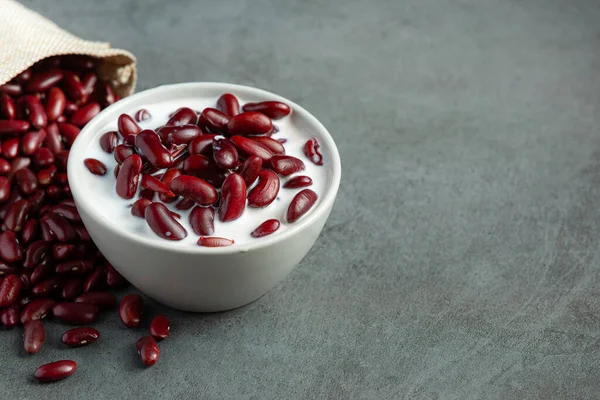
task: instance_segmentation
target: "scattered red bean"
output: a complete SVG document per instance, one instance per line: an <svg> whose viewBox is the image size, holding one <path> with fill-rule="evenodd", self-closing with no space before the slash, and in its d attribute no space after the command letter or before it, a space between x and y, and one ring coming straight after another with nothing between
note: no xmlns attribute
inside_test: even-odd
<svg viewBox="0 0 600 400"><path fill-rule="evenodd" d="M121 135L123 137L130 135L137 135L142 130L136 122L130 116L126 114L122 114L118 119L118 131Z"/></svg>
<svg viewBox="0 0 600 400"><path fill-rule="evenodd" d="M99 313L99 308L95 305L86 303L66 302L62 302L53 306L52 311L54 317L66 323L76 325L82 325L91 323L95 321Z"/></svg>
<svg viewBox="0 0 600 400"><path fill-rule="evenodd" d="M119 315L121 320L126 326L131 328L139 325L141 317L143 310L143 300L141 296L137 294L128 294L121 299L119 306Z"/></svg>
<svg viewBox="0 0 600 400"><path fill-rule="evenodd" d="M154 317L150 324L149 328L149 332L152 337L157 340L163 340L168 338L170 329L170 323L167 317L162 315L157 315L159 316Z"/></svg>
<svg viewBox="0 0 600 400"><path fill-rule="evenodd" d="M36 370L34 374L35 378L42 382L49 382L64 379L70 376L76 372L77 366L76 362L69 360L60 360L47 364L43 365Z"/></svg>
<svg viewBox="0 0 600 400"><path fill-rule="evenodd" d="M262 159L263 165L267 165L273 156L273 154L267 147L260 143L254 140L241 136L234 136L230 138L230 139L238 149L240 151L245 154L249 156L257 156Z"/></svg>
<svg viewBox="0 0 600 400"><path fill-rule="evenodd" d="M17 299L21 291L23 285L21 281L17 275L12 274L4 277L4 278L0 284L0 307L5 307L9 306L14 303Z"/></svg>
<svg viewBox="0 0 600 400"><path fill-rule="evenodd" d="M45 336L45 332L43 324L40 320L29 320L24 325L24 350L29 354L34 354L38 352L41 348L44 341Z"/></svg>
<svg viewBox="0 0 600 400"><path fill-rule="evenodd" d="M24 324L29 321L34 320L44 319L55 304L55 300L47 298L41 299L35 299L26 304L22 310L20 316L20 322Z"/></svg>
<svg viewBox="0 0 600 400"><path fill-rule="evenodd" d="M299 159L295 157L289 156L273 156L270 162L273 170L280 175L287 176L305 169L304 163Z"/></svg>
<svg viewBox="0 0 600 400"><path fill-rule="evenodd" d="M145 366L152 366L157 362L160 355L160 350L156 341L152 336L142 337L136 344L136 347L142 361Z"/></svg>
<svg viewBox="0 0 600 400"><path fill-rule="evenodd" d="M221 194L221 199L218 212L220 220L224 222L235 220L241 216L246 206L246 184L243 178L238 173L233 173L228 176L223 184Z"/></svg>
<svg viewBox="0 0 600 400"><path fill-rule="evenodd" d="M142 160L140 156L136 154L132 154L123 161L117 177L116 190L118 195L125 199L131 199L135 195L138 185L139 176L142 169Z"/></svg>
<svg viewBox="0 0 600 400"><path fill-rule="evenodd" d="M20 304L13 304L8 307L3 309L0 313L0 321L5 327L10 328L17 326L19 324L19 320Z"/></svg>
<svg viewBox="0 0 600 400"><path fill-rule="evenodd" d="M170 188L176 194L189 198L199 205L210 205L216 202L217 198L217 192L214 187L204 180L193 176L186 175L182 175L177 177L171 181Z"/></svg>
<svg viewBox="0 0 600 400"><path fill-rule="evenodd" d="M230 122L230 118L219 110L212 108L205 108L201 114L197 122L200 127L207 129L211 132L216 133L226 133L228 128L228 123Z"/></svg>
<svg viewBox="0 0 600 400"><path fill-rule="evenodd" d="M198 118L196 112L191 109L186 107L182 107L175 111L171 117L165 125L172 126L181 126L191 124L195 125Z"/></svg>

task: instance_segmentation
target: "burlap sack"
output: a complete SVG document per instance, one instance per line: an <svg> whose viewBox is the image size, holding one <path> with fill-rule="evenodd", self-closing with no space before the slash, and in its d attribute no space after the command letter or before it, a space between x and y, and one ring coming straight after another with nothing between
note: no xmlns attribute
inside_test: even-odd
<svg viewBox="0 0 600 400"><path fill-rule="evenodd" d="M129 95L134 91L137 77L135 58L129 51L111 48L109 43L85 41L60 28L55 24L47 19L12 0L0 0L0 85L9 81L17 75L31 66L38 61L48 57L57 55L76 54L92 56L101 59L97 72L100 78L111 85L116 93L121 97Z"/></svg>

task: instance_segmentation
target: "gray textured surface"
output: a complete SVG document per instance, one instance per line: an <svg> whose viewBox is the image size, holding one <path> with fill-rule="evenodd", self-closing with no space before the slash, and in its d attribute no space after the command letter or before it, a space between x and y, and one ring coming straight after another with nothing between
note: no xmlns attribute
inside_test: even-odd
<svg viewBox="0 0 600 400"><path fill-rule="evenodd" d="M107 41L134 52L139 60L139 90L170 82L214 80L253 85L282 94L302 104L324 122L338 142L344 165L344 177L336 206L318 244L291 276L259 301L231 313L195 315L166 311L173 321L173 338L161 344L162 357L155 368L141 369L131 346L141 332L125 329L113 314L100 323L102 342L85 349L64 349L56 343L63 328L53 324L44 350L30 358L15 351L21 341L17 333L0 331L0 399L262 399L600 399L600 130L600 3L589 0L504 0L256 1L126 1L26 0L29 5L80 36ZM81 363L76 377L50 386L38 386L29 377L42 361L70 357Z"/></svg>

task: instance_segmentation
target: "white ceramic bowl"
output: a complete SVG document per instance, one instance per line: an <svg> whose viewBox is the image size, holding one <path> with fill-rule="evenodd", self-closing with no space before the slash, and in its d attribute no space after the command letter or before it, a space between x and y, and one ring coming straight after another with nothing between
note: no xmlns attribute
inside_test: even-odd
<svg viewBox="0 0 600 400"><path fill-rule="evenodd" d="M242 306L260 297L285 277L304 257L317 239L331 211L341 179L341 166L339 154L333 139L322 124L303 108L289 100L275 94L254 88L224 83L183 83L163 86L141 92L120 101L101 112L82 130L72 147L68 163L68 176L72 194L84 224L95 243L111 264L128 280L143 292L157 301L171 307L188 311L209 312L226 310ZM294 121L302 126L308 137L316 136L321 144L321 148L328 170L325 190L314 209L294 224L292 228L248 243L218 248L208 248L197 246L172 248L169 241L160 242L146 240L114 225L91 204L96 200L89 186L89 174L83 163L88 146L99 139L104 127L123 113L132 113L148 104L193 96L212 96L216 99L225 91L253 101L278 100L286 103L292 108Z"/></svg>

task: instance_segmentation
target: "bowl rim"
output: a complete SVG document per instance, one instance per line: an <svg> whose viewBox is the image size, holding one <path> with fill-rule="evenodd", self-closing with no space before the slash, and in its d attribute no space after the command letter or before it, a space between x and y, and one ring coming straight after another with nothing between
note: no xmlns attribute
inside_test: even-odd
<svg viewBox="0 0 600 400"><path fill-rule="evenodd" d="M142 91L122 99L103 110L90 121L81 131L71 147L68 160L67 171L70 188L74 199L80 199L76 203L77 207L81 208L106 230L115 235L120 235L146 246L180 254L203 254L210 255L242 253L275 245L288 239L318 221L333 206L339 187L341 179L341 161L338 149L330 133L318 119L300 105L284 97L268 91L249 86L220 82L187 82L163 85ZM172 246L170 240L150 242L128 231L114 227L107 218L98 212L96 208L89 205L90 196L80 185L81 180L86 179L81 175L84 168L83 160L88 143L105 124L104 120L115 113L115 120L121 113L128 112L133 103L141 98L156 96L165 92L176 91L184 88L188 90L206 90L255 95L286 103L292 108L293 112L302 116L320 137L322 148L327 148L331 156L331 179L330 184L325 186L325 192L315 209L284 232L270 236L263 237L255 241L224 247L214 247L192 246L186 247Z"/></svg>

